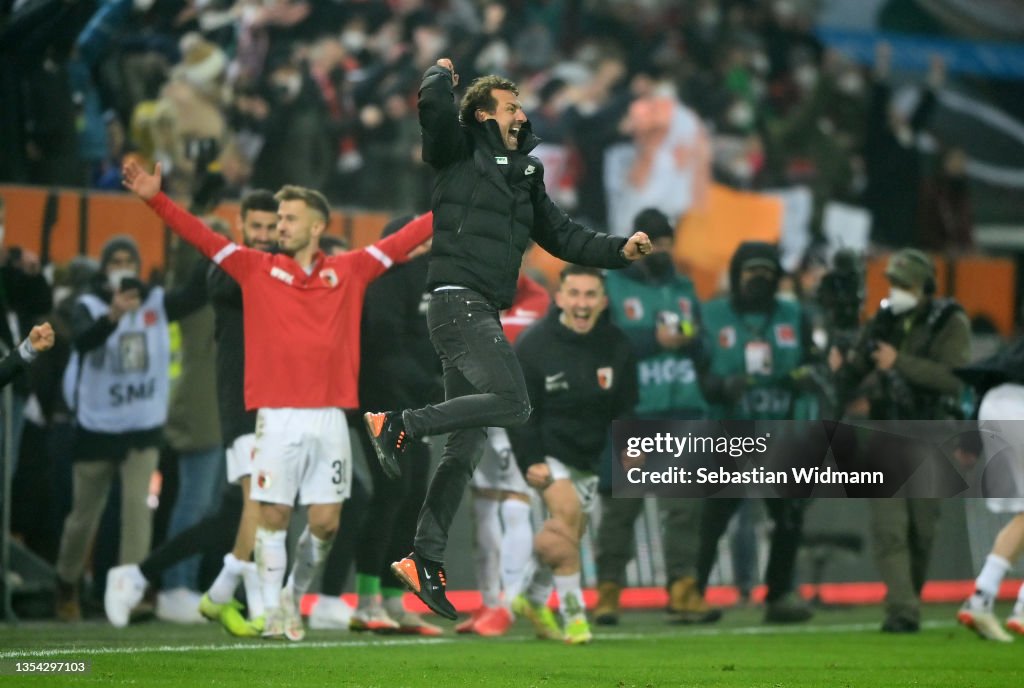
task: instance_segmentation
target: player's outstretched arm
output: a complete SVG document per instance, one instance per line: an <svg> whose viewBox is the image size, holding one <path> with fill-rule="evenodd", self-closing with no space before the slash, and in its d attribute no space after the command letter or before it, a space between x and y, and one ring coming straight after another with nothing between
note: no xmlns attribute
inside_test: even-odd
<svg viewBox="0 0 1024 688"><path fill-rule="evenodd" d="M409 253L426 242L433 234L433 215L431 211L412 220L396 232L376 242L367 248L364 255L372 256L372 260L365 261L369 271L368 279L374 279L382 274L387 269L393 265L405 262L409 259Z"/></svg>
<svg viewBox="0 0 1024 688"><path fill-rule="evenodd" d="M144 201L177 234L238 280L246 262L237 258L227 259L246 253L243 249L226 238L207 227L200 219L184 210L172 201L161 191L162 175L161 164L157 163L153 173L146 172L135 160L130 160L122 166L122 184Z"/></svg>

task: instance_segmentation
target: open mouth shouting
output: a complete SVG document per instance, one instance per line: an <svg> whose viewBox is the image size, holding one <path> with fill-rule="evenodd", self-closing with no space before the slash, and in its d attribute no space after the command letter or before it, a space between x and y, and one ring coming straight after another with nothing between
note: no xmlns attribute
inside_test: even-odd
<svg viewBox="0 0 1024 688"><path fill-rule="evenodd" d="M567 316L571 329L579 333L586 333L592 328L595 318L595 311L591 308L587 307L585 308L573 308L568 311Z"/></svg>
<svg viewBox="0 0 1024 688"><path fill-rule="evenodd" d="M511 124L509 127L505 143L506 147L511 150L517 149L519 144L518 137L520 131L521 125L517 124Z"/></svg>

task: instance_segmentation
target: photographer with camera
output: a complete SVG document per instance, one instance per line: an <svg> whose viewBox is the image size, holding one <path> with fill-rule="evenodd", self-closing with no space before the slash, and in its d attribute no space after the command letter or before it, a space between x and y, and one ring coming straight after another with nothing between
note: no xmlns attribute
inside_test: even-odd
<svg viewBox="0 0 1024 688"><path fill-rule="evenodd" d="M63 378L64 397L74 414L76 428L73 449L73 499L71 512L65 520L56 567L57 579L56 614L63 621L77 621L81 616L77 588L116 471L121 473L121 513L120 564L137 563L149 552L152 530L152 512L147 503L150 477L155 469L168 407L170 349L168 323L186 315L205 303L205 288L166 292L160 286L149 288L138 277L142 262L136 242L126 235L112 237L102 248L99 273L92 289L79 296L71 317L72 356Z"/></svg>
<svg viewBox="0 0 1024 688"><path fill-rule="evenodd" d="M852 351L845 355L835 346L829 350L829 366L835 374L839 393L848 417L865 417L875 420L947 420L955 418L962 386L953 369L968 362L970 351L970 324L961 306L951 299L935 298L936 285L934 267L928 255L909 247L892 254L885 272L890 285L889 296L865 328ZM881 498L872 500L872 529L877 565L887 587L886 616L883 632L904 633L919 631L919 597L925 578L940 507L938 499Z"/></svg>

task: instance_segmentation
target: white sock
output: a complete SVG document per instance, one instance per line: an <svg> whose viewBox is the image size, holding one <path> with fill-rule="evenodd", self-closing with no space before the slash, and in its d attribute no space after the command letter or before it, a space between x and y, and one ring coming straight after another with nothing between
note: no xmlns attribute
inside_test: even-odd
<svg viewBox="0 0 1024 688"><path fill-rule="evenodd" d="M324 540L311 533L308 526L303 531L296 544L295 559L286 587L290 590L297 605L301 602L302 597L307 593L313 581L323 568L333 540Z"/></svg>
<svg viewBox="0 0 1024 688"><path fill-rule="evenodd" d="M264 615L265 611L265 607L262 594L261 583L257 565L253 562L243 562L242 579L246 595L247 609L249 619L253 620Z"/></svg>
<svg viewBox="0 0 1024 688"><path fill-rule="evenodd" d="M396 597L388 597L383 599L383 606L389 617L395 620L399 620L405 615L406 611L404 607L403 599L400 595Z"/></svg>
<svg viewBox="0 0 1024 688"><path fill-rule="evenodd" d="M995 554L988 554L982 569L976 580L976 589L975 598L980 593L986 608L991 609L993 603L998 594L1001 583L1011 565L1005 558Z"/></svg>
<svg viewBox="0 0 1024 688"><path fill-rule="evenodd" d="M224 556L222 568L208 591L208 595L213 602L219 604L225 604L233 598L244 569L244 562L240 561L230 552Z"/></svg>
<svg viewBox="0 0 1024 688"><path fill-rule="evenodd" d="M573 619L585 616L585 607L581 587L580 572L571 574L554 576L554 585L559 601L559 607L563 617L567 622Z"/></svg>
<svg viewBox="0 0 1024 688"><path fill-rule="evenodd" d="M273 531L258 527L256 532L254 553L262 590L262 597L266 611L280 607L280 595L287 565L286 536L286 530Z"/></svg>
<svg viewBox="0 0 1024 688"><path fill-rule="evenodd" d="M531 558L533 537L532 527L530 521L530 505L518 500L504 500L500 506L500 513L503 530L500 555L502 584L507 605L520 594L526 584L525 573Z"/></svg>
<svg viewBox="0 0 1024 688"><path fill-rule="evenodd" d="M482 597L482 602L485 607L496 607L500 604L501 566L501 525L499 517L500 502L489 498L474 497L473 503L476 533L476 567L477 581Z"/></svg>
<svg viewBox="0 0 1024 688"><path fill-rule="evenodd" d="M529 585L526 590L526 596L530 602L536 605L546 605L554 587L552 570L548 566L535 562L536 567L530 579Z"/></svg>
<svg viewBox="0 0 1024 688"><path fill-rule="evenodd" d="M381 607L382 603L382 595L378 593L376 594L364 594L358 595L357 609L363 611L376 609Z"/></svg>

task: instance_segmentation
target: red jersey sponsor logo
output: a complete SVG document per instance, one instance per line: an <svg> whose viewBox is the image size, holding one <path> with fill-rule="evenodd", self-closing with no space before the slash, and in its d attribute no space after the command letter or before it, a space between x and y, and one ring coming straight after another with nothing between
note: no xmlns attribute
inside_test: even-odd
<svg viewBox="0 0 1024 688"><path fill-rule="evenodd" d="M602 389L607 390L611 388L613 384L613 367L601 367L596 370L598 383Z"/></svg>
<svg viewBox="0 0 1024 688"><path fill-rule="evenodd" d="M727 326L719 329L718 338L719 346L723 348L732 348L736 342L736 332L734 326Z"/></svg>
<svg viewBox="0 0 1024 688"><path fill-rule="evenodd" d="M270 275L275 278L290 285L293 284L294 278L292 274L280 267L276 266L271 268Z"/></svg>
<svg viewBox="0 0 1024 688"><path fill-rule="evenodd" d="M643 305L639 298L631 297L623 300L623 308L625 316L628 320L639 320L643 318L644 312Z"/></svg>
<svg viewBox="0 0 1024 688"><path fill-rule="evenodd" d="M775 336L777 343L781 346L796 346L796 335L794 327L789 324L780 324L775 326Z"/></svg>
<svg viewBox="0 0 1024 688"><path fill-rule="evenodd" d="M156 311L151 309L147 309L149 310L144 311L143 318L144 326L148 327L156 325L158 321L158 315Z"/></svg>

